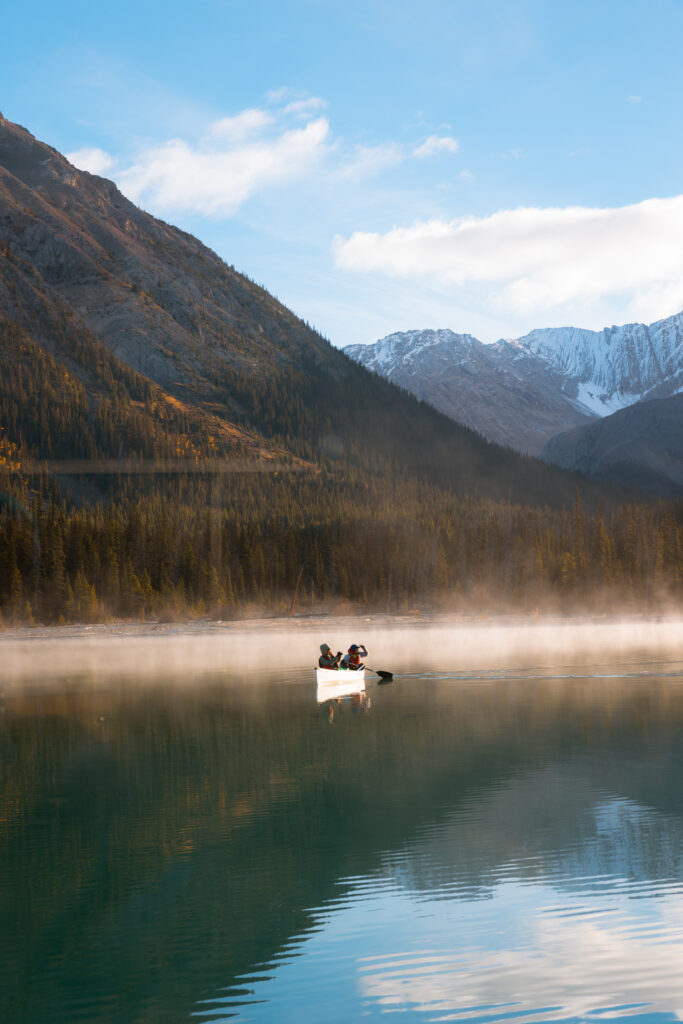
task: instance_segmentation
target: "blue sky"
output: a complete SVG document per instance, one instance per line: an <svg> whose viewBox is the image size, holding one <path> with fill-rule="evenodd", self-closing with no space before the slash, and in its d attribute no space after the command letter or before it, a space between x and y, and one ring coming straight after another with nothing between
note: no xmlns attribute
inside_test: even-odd
<svg viewBox="0 0 683 1024"><path fill-rule="evenodd" d="M576 0L571 4L547 0L199 0L193 4L142 0L103 6L69 0L57 5L40 1L4 11L0 110L87 169L100 170L144 208L194 233L227 260L265 286L337 344L368 342L394 330L444 326L488 341L562 323L594 328L634 320L652 321L683 309L683 61L683 3L679 0Z"/></svg>

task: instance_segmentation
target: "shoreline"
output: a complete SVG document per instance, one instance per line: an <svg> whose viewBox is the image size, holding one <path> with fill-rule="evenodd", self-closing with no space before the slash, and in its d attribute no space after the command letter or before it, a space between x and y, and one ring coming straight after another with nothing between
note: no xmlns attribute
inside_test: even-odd
<svg viewBox="0 0 683 1024"><path fill-rule="evenodd" d="M380 613L336 615L332 613L225 620L193 619L165 622L154 620L132 620L106 623L20 626L0 627L0 644L46 640L90 639L115 637L150 638L174 637L227 636L243 632L266 631L275 633L296 630L350 629L356 631L366 628L409 629L429 629L501 627L508 628L517 626L529 629L548 627L601 626L683 623L683 612L666 614L662 613L621 615L580 614L575 615L551 613L544 615L461 613L408 614L404 615Z"/></svg>

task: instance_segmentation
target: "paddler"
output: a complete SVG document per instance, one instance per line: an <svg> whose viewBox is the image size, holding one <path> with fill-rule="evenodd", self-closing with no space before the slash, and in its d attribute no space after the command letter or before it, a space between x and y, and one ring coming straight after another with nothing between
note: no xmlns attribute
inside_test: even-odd
<svg viewBox="0 0 683 1024"><path fill-rule="evenodd" d="M340 650L335 656L328 644L324 643L320 645L319 667L334 670L339 668L339 662L342 655Z"/></svg>
<svg viewBox="0 0 683 1024"><path fill-rule="evenodd" d="M347 653L342 660L342 665L351 670L356 671L364 668L362 660L369 654L364 645L352 644Z"/></svg>

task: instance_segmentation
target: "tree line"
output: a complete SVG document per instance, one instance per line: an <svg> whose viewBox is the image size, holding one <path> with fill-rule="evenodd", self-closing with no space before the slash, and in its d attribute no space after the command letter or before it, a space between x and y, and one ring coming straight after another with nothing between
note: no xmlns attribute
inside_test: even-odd
<svg viewBox="0 0 683 1024"><path fill-rule="evenodd" d="M371 609L397 613L418 610L660 610L683 597L683 508L680 504L628 505L585 511L578 491L572 508L551 509L459 495L409 478L360 476L347 467L320 473L184 475L141 481L119 480L109 500L83 506L67 503L53 477L23 479L11 462L17 455L6 441L0 448L0 613L3 622L105 621L111 618L235 617L250 612L288 613L296 592L297 611Z"/></svg>

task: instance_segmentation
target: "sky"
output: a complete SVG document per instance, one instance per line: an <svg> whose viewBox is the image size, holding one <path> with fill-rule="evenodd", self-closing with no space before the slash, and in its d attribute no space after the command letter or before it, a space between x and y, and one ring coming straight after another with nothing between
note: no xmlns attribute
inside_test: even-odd
<svg viewBox="0 0 683 1024"><path fill-rule="evenodd" d="M648 323L683 310L683 0L364 0L122 0L105 6L82 1L14 3L3 12L3 59L0 65L0 111L85 169L112 178L137 205L194 234L337 344L368 343L399 329L447 328L488 342L549 326L601 327L635 321Z"/></svg>

